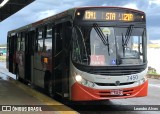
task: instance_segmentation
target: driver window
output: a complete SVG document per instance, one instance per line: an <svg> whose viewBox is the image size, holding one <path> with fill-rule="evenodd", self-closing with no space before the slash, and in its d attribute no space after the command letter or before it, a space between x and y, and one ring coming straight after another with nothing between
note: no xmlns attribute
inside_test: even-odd
<svg viewBox="0 0 160 114"><path fill-rule="evenodd" d="M94 28L91 31L90 45L91 49L91 63L95 63L92 65L114 65L116 64L115 60L116 62L116 50L115 46L114 29L111 27L100 27L101 30L103 34L101 34L105 36L104 37L100 37L100 36ZM93 56L96 56L97 57L102 59L97 59Z"/></svg>

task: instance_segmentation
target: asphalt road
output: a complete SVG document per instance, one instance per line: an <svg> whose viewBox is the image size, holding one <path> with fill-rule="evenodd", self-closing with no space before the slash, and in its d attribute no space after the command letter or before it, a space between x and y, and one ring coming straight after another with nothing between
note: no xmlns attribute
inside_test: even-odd
<svg viewBox="0 0 160 114"><path fill-rule="evenodd" d="M102 101L84 102L80 104L83 106L76 107L76 102L75 104L74 102L75 106L71 105L73 106L72 108L76 110L79 110L80 113L87 114L129 114L159 114L160 112L160 80L154 79L148 79L149 81L149 85L148 96L146 97L135 98L123 99L117 99ZM90 111L85 111L88 110ZM140 108L140 112L139 110Z"/></svg>
<svg viewBox="0 0 160 114"><path fill-rule="evenodd" d="M149 81L148 96L146 97L135 98L123 99L115 99L111 100L101 101L85 102L81 103L79 107L76 106L76 103L74 103L70 106L74 109L83 114L129 114L159 114L160 112L160 80L156 79L148 79Z"/></svg>
<svg viewBox="0 0 160 114"><path fill-rule="evenodd" d="M117 99L102 101L85 102L81 102L80 105L84 106L82 107L76 107L76 102L71 102L71 108L73 108L81 111L77 111L83 114L118 114L153 114L159 114L160 112L160 80L156 79L148 79L149 81L149 85L148 96L146 97L137 98L121 99ZM7 73L7 70L3 67L5 67L5 63L1 63L0 61L0 72L4 72ZM143 111L142 110L148 108L146 109L150 108L148 107L153 108L149 111ZM107 107L105 108L110 110L111 111L104 110L104 107ZM14 79L14 75L9 74L7 75L11 75ZM98 108L103 109L101 110L95 110ZM141 108L141 112L140 110L139 112L138 109L136 108ZM69 102L63 102L66 104ZM82 108L82 110L81 110L77 108ZM158 108L158 112L157 110ZM126 111L123 111L124 110Z"/></svg>

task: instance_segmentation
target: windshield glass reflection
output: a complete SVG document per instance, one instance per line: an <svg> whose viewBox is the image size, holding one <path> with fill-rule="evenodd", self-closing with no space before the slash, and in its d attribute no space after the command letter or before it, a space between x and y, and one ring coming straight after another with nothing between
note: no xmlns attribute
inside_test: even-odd
<svg viewBox="0 0 160 114"><path fill-rule="evenodd" d="M110 27L100 27L96 26L90 27L80 27L76 26L73 30L73 37L72 54L72 58L74 62L86 65L95 66L103 66L124 65L137 65L145 63L144 58L144 53L143 44L142 42L145 37L145 29L143 28L134 28L134 27L130 29L130 27L126 28Z"/></svg>

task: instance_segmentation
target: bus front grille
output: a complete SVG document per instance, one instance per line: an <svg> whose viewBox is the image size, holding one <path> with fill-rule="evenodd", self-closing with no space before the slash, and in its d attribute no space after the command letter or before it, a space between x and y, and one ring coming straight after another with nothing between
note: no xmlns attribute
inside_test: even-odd
<svg viewBox="0 0 160 114"><path fill-rule="evenodd" d="M84 65L73 62L74 66L78 69L85 72L97 75L112 76L118 76L129 75L136 74L142 72L147 68L147 64L137 65L120 66L92 66Z"/></svg>
<svg viewBox="0 0 160 114"><path fill-rule="evenodd" d="M118 86L114 83L95 83L99 86ZM126 83L120 83L119 86L125 85L129 85L135 83L133 82L128 82Z"/></svg>
<svg viewBox="0 0 160 114"><path fill-rule="evenodd" d="M131 70L127 69L126 70L122 69L118 70L119 69L113 70L103 69L99 70L101 69L97 70L91 70L90 72L91 74L102 75L116 76L127 75L129 75L139 73L143 71L143 69L137 69L133 70L135 69Z"/></svg>

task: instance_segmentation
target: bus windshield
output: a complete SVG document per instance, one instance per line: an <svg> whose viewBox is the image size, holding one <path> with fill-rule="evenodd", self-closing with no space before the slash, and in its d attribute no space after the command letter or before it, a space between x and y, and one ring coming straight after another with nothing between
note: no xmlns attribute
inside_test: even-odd
<svg viewBox="0 0 160 114"><path fill-rule="evenodd" d="M103 66L124 65L139 65L144 63L144 53L145 49L143 48L143 44L142 42L145 37L145 29L143 28L137 28L133 26L125 27L110 27L104 26L99 27L97 23L97 26L94 25L89 27L90 26L75 26L73 29L73 36L72 56L72 60L77 63L92 66Z"/></svg>

